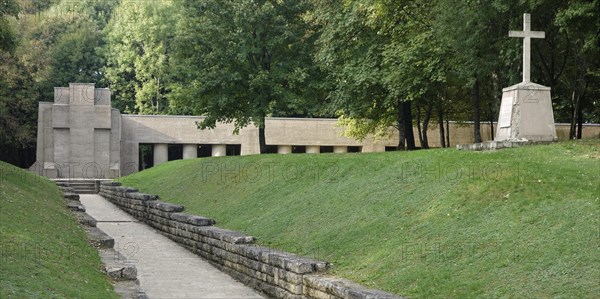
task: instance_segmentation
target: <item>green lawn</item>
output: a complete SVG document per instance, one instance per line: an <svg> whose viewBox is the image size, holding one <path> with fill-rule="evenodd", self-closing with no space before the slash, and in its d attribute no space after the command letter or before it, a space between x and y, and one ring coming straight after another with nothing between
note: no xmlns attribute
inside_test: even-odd
<svg viewBox="0 0 600 299"><path fill-rule="evenodd" d="M64 200L55 184L48 180L0 161L0 298L118 298L108 277L101 272L101 263L97 251L87 243L84 231L77 223L72 213L66 209Z"/></svg>
<svg viewBox="0 0 600 299"><path fill-rule="evenodd" d="M600 292L600 140L592 140L487 152L462 152L455 149L437 149L424 151L357 154L324 154L264 155L194 159L169 162L122 179L125 185L139 187L143 192L160 194L163 200L185 205L188 212L215 218L218 226L242 231L258 238L259 243L332 262L334 275L351 279L366 286L416 298L482 297L541 298L558 297L581 298L598 298Z"/></svg>

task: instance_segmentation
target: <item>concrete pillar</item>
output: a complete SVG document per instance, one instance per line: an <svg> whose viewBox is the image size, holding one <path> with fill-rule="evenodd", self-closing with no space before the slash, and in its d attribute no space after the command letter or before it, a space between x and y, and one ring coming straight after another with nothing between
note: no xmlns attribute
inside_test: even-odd
<svg viewBox="0 0 600 299"><path fill-rule="evenodd" d="M316 153L320 153L320 146L308 146L304 147L306 148L306 153L310 153L312 154Z"/></svg>
<svg viewBox="0 0 600 299"><path fill-rule="evenodd" d="M226 145L222 144L213 144L212 147L212 156L217 157L222 156L226 156Z"/></svg>
<svg viewBox="0 0 600 299"><path fill-rule="evenodd" d="M348 151L348 147L346 146L334 146L333 149L334 153L347 153Z"/></svg>
<svg viewBox="0 0 600 299"><path fill-rule="evenodd" d="M198 146L197 144L184 144L183 147L183 159L192 159L197 158L197 154Z"/></svg>
<svg viewBox="0 0 600 299"><path fill-rule="evenodd" d="M168 144L154 144L153 148L154 148L153 156L154 162L154 166L155 166L168 161Z"/></svg>
<svg viewBox="0 0 600 299"><path fill-rule="evenodd" d="M278 145L278 153L281 154L288 154L292 153L292 146L290 145Z"/></svg>

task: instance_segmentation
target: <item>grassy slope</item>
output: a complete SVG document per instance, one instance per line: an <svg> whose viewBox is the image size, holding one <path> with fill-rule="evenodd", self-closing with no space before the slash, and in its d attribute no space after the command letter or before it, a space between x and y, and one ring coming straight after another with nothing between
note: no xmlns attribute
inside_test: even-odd
<svg viewBox="0 0 600 299"><path fill-rule="evenodd" d="M282 155L209 158L170 162L124 178L124 184L139 187L142 191L162 195L163 200L184 204L188 212L215 218L219 226L243 231L258 238L260 243L332 262L335 274L369 286L412 297L594 297L599 294L600 260L600 141L594 140L505 150L494 152L461 152L454 149L440 149L424 151L360 154Z"/></svg>
<svg viewBox="0 0 600 299"><path fill-rule="evenodd" d="M0 298L117 298L109 279L101 271L100 259L96 250L87 243L85 234L76 222L75 218L65 207L65 203L56 185L48 180L27 172L0 161Z"/></svg>

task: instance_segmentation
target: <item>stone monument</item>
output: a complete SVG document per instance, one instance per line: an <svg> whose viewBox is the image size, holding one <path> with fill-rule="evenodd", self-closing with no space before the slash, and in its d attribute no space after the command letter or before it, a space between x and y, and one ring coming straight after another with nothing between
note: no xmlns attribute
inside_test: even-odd
<svg viewBox="0 0 600 299"><path fill-rule="evenodd" d="M33 170L42 175L52 178L92 178L101 179L118 177L120 165L120 137L121 133L120 112L116 109L111 108L111 93L107 88L95 88L94 83L70 83L68 87L59 87L54 89L54 102L39 102L37 150L37 161Z"/></svg>
<svg viewBox="0 0 600 299"><path fill-rule="evenodd" d="M557 140L551 98L551 88L537 84L530 81L531 46L531 38L544 38L546 33L538 31L531 31L531 19L530 14L524 13L524 20L523 31L510 31L508 36L523 38L523 82L503 89L503 93L499 116L495 141L534 142L549 142Z"/></svg>

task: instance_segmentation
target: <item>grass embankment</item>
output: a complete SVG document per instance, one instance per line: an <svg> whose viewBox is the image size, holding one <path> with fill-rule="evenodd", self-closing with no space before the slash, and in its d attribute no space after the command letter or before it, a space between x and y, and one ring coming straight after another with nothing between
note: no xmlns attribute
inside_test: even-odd
<svg viewBox="0 0 600 299"><path fill-rule="evenodd" d="M258 238L261 244L332 262L335 274L368 286L411 297L427 298L474 297L492 298L503 297L523 298L552 297L591 298L600 295L600 140L484 152L463 152L452 149L361 154L279 155L209 158L173 161L124 178L124 185L139 187L143 192L160 194L163 200L185 205L188 212L217 219L218 226L243 231Z"/></svg>
<svg viewBox="0 0 600 299"><path fill-rule="evenodd" d="M107 276L101 272L101 263L97 251L87 243L85 233L77 223L72 213L66 209L64 199L53 182L0 161L0 298L118 298Z"/></svg>

